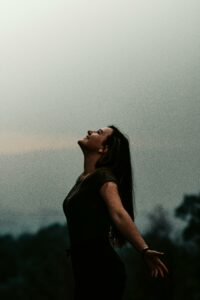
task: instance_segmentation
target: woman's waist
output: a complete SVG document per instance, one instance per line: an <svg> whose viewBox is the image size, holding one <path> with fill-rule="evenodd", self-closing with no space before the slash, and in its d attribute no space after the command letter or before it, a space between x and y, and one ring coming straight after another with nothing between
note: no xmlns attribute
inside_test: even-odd
<svg viewBox="0 0 200 300"><path fill-rule="evenodd" d="M73 253L74 254L86 253L90 252L99 251L106 248L106 249L112 247L109 240L108 236L106 236L102 235L102 236L91 237L87 239L81 240L82 241L71 242L71 246L70 247L66 249L67 254L69 255Z"/></svg>

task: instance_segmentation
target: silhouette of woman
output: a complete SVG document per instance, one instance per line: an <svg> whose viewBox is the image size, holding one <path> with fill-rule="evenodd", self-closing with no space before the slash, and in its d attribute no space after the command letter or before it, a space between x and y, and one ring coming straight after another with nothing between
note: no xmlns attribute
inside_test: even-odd
<svg viewBox="0 0 200 300"><path fill-rule="evenodd" d="M122 247L129 242L136 249L143 254L144 259L150 270L151 276L156 277L163 277L167 274L168 270L159 257L164 253L150 249L137 228L134 222L134 200L133 177L129 144L128 138L115 126L111 125L100 129L96 131L89 130L87 136L77 141L84 155L84 171L77 179L75 184L69 192L63 203L63 209L67 220L70 242L70 250L74 279L74 300L86 299L89 300L106 300L111 299L120 300L123 298L127 276L124 264L114 247Z"/></svg>

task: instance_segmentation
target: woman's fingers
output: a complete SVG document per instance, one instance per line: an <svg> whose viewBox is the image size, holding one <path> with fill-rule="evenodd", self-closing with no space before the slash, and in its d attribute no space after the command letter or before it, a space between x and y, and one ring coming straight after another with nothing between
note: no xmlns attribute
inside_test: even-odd
<svg viewBox="0 0 200 300"><path fill-rule="evenodd" d="M164 263L160 260L159 262L160 266L160 268L161 266L163 270L167 273L169 272L168 269Z"/></svg>
<svg viewBox="0 0 200 300"><path fill-rule="evenodd" d="M156 277L156 269L152 269L151 274L152 277Z"/></svg>
<svg viewBox="0 0 200 300"><path fill-rule="evenodd" d="M154 269L152 269L151 272L151 277L154 277Z"/></svg>
<svg viewBox="0 0 200 300"><path fill-rule="evenodd" d="M159 276L158 275L158 269L156 267L155 272L155 277Z"/></svg>
<svg viewBox="0 0 200 300"><path fill-rule="evenodd" d="M164 278L165 276L168 272L168 270L164 263L163 263L159 257L159 256L164 254L165 253L153 250L149 250L146 254L145 256L145 260L149 267L151 271L151 276L157 278L155 277L160 277Z"/></svg>
<svg viewBox="0 0 200 300"><path fill-rule="evenodd" d="M157 267L155 270L155 277L158 277L159 273L159 271Z"/></svg>
<svg viewBox="0 0 200 300"><path fill-rule="evenodd" d="M157 260L157 264L164 272L168 273L168 270L164 263L158 258Z"/></svg>
<svg viewBox="0 0 200 300"><path fill-rule="evenodd" d="M167 272L165 268L162 267L164 266L160 266L157 264L150 264L149 266L151 270L151 276L154 277L160 277L164 278L165 277L165 273L168 273L168 269Z"/></svg>
<svg viewBox="0 0 200 300"><path fill-rule="evenodd" d="M151 275L151 276L156 278L158 274L158 270L155 268L153 270L152 268Z"/></svg>
<svg viewBox="0 0 200 300"><path fill-rule="evenodd" d="M162 278L164 278L164 273L162 269L163 268L158 267L159 273Z"/></svg>
<svg viewBox="0 0 200 300"><path fill-rule="evenodd" d="M157 257L156 262L156 263L160 269L161 268L164 272L168 273L169 272L166 266L161 260L161 259Z"/></svg>
<svg viewBox="0 0 200 300"><path fill-rule="evenodd" d="M155 256L163 256L164 254L164 252L162 252L154 250L150 250L146 253L149 254L153 254Z"/></svg>
<svg viewBox="0 0 200 300"><path fill-rule="evenodd" d="M155 254L160 255L164 255L164 252L154 251Z"/></svg>
<svg viewBox="0 0 200 300"><path fill-rule="evenodd" d="M151 274L151 276L156 278L162 276L160 277L164 278L164 274L162 270L158 267L154 269L152 269Z"/></svg>

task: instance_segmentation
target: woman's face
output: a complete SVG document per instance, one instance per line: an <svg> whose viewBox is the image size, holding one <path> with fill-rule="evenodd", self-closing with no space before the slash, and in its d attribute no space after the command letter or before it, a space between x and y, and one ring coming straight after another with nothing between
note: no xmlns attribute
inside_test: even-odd
<svg viewBox="0 0 200 300"><path fill-rule="evenodd" d="M109 127L105 127L97 130L88 130L87 135L87 136L77 142L82 147L91 151L95 151L99 152L100 149L105 150L103 143L107 138L108 136L112 134L113 130L113 129Z"/></svg>

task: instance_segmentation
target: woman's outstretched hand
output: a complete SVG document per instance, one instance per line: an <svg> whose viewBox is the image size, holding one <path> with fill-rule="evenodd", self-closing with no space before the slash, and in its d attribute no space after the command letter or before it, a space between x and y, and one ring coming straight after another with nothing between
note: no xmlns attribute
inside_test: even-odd
<svg viewBox="0 0 200 300"><path fill-rule="evenodd" d="M163 252L159 252L154 250L148 249L144 254L144 260L147 264L150 270L150 272L151 276L157 278L155 277L160 277L164 278L168 273L168 270L165 264L161 261L160 256L164 255L164 253Z"/></svg>

